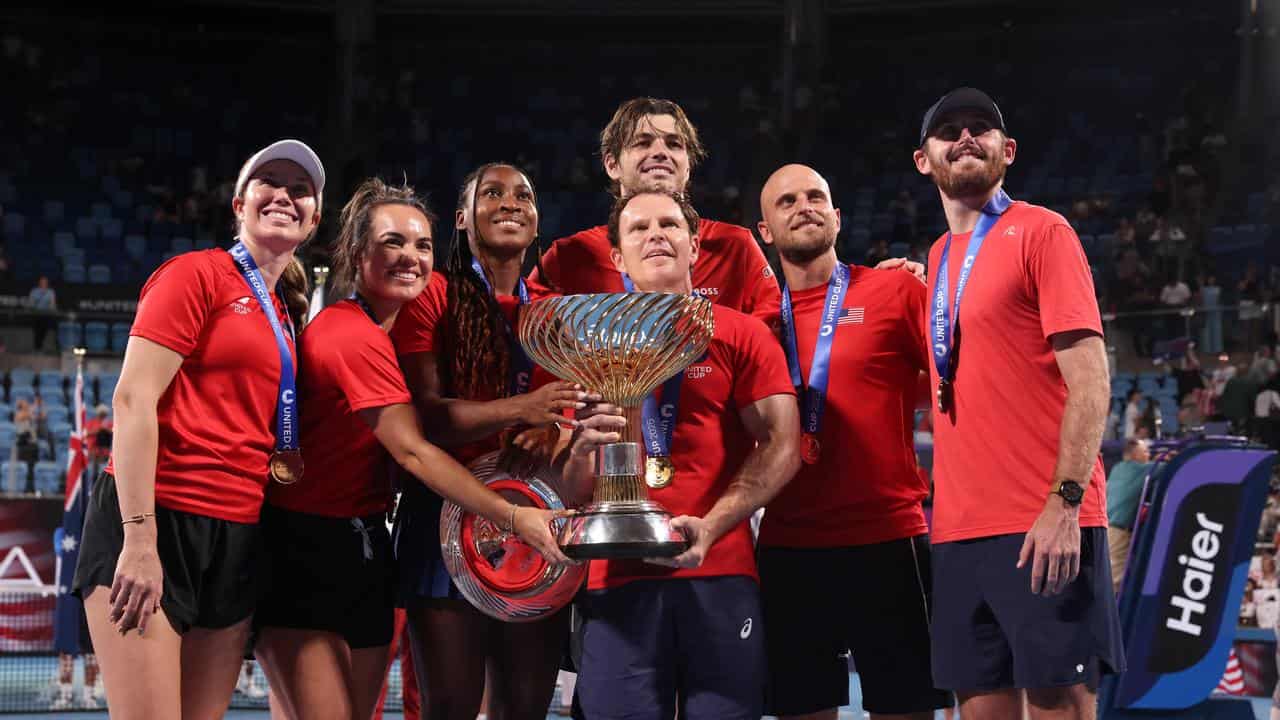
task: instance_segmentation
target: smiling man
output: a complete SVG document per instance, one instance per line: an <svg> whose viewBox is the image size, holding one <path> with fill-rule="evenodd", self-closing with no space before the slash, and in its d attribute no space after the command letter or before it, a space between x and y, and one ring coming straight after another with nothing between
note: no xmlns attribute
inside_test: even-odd
<svg viewBox="0 0 1280 720"><path fill-rule="evenodd" d="M631 99L619 106L600 136L600 156L616 197L629 197L641 191L687 192L691 171L707 156L697 131L680 106L671 100L644 97ZM764 316L776 314L780 298L778 285L764 255L748 228L701 218L695 230L701 244L697 261L691 268L694 291L715 303L746 313ZM623 279L612 259L606 225L590 228L556 241L541 258L541 268L531 277L565 294L625 291Z"/></svg>
<svg viewBox="0 0 1280 720"><path fill-rule="evenodd" d="M657 390L647 416L674 417L671 425L643 422L650 457L668 456L675 475L668 485L651 489L651 497L675 515L671 526L682 529L692 546L670 561L598 560L590 564L577 698L584 717L592 718L757 720L762 714L765 662L759 591L748 518L788 482L798 467L798 413L783 354L770 330L759 320L718 304L713 307L715 329L705 356ZM628 275L638 292L692 293L690 269L700 254L697 214L683 197L659 190L640 192L615 203L608 228L613 266ZM563 475L573 485L592 482L592 451L600 444L620 441L621 409L601 403L581 410Z"/></svg>
<svg viewBox="0 0 1280 720"><path fill-rule="evenodd" d="M992 98L974 88L958 88L943 97L926 112L913 162L937 186L949 228L930 252L926 337L932 353L931 382L936 389L933 542L934 592L942 601L933 610L932 662L935 683L958 693L964 718L1000 720L1020 716L1024 690L1032 718L1093 718L1097 709L1094 691L1100 672L1122 672L1124 660L1108 561L1104 477L1098 453L1110 396L1107 362L1090 269L1076 234L1060 215L1041 207L1011 200L1001 186L1018 148Z"/></svg>
<svg viewBox="0 0 1280 720"><path fill-rule="evenodd" d="M800 396L802 429L801 470L769 505L761 523L758 557L767 635L769 677L768 712L786 719L835 720L838 707L849 703L848 653L852 652L862 686L863 706L874 720L928 720L952 699L932 685L929 656L930 552L923 503L929 488L918 472L912 441L917 382L929 363L924 341L925 286L909 273L840 264L834 248L841 221L827 181L809 166L792 164L775 171L762 189L760 235L779 250L785 283L780 324L792 382ZM873 591L862 583L876 577Z"/></svg>

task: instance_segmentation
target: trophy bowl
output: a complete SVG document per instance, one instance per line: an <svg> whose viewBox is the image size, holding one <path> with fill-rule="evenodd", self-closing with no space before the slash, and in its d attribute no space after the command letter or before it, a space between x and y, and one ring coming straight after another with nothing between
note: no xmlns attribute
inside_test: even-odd
<svg viewBox="0 0 1280 720"><path fill-rule="evenodd" d="M505 531L486 519L466 511L456 503L446 500L441 511L440 534L441 551L446 568L460 592L472 605L490 617L507 622L530 622L552 615L570 602L586 578L586 565L557 566L550 563L535 549L511 532ZM489 488L515 504L553 510L563 509L564 505L556 488L559 476L543 463L515 476L499 467L499 450L478 458L468 465L469 470Z"/></svg>
<svg viewBox="0 0 1280 720"><path fill-rule="evenodd" d="M628 422L622 433L625 441L601 446L596 455L596 477L591 501L565 522L558 539L565 554L574 559L671 557L685 551L689 543L682 533L670 526L671 514L648 496L644 473L646 450L641 438L641 404L662 383L684 369L704 353L715 330L711 302L697 296L668 293L618 293L563 296L545 299L529 305L519 321L519 340L526 353L537 364L563 380L574 382L601 395L604 401L622 407Z"/></svg>

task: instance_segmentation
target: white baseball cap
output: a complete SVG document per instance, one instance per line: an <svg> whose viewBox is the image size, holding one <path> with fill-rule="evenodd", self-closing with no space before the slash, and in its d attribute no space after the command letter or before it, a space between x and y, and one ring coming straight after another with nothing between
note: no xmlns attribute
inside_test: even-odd
<svg viewBox="0 0 1280 720"><path fill-rule="evenodd" d="M325 174L322 163L314 151L303 142L293 139L284 139L273 143L262 149L249 158L240 171L235 188L235 196L241 196L252 174L263 165L273 160L284 159L298 164L311 177L317 197L321 196L325 182Z"/></svg>

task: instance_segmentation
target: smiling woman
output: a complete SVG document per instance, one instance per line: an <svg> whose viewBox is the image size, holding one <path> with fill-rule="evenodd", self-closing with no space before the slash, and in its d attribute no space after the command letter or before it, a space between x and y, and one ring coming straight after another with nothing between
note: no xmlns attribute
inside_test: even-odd
<svg viewBox="0 0 1280 720"><path fill-rule="evenodd" d="M297 479L301 472L293 419L296 408L293 329L305 314L305 279L293 253L317 231L325 177L320 161L309 147L296 140L281 140L252 155L240 171L232 204L239 238L230 251L210 250L185 253L160 266L143 288L114 399L115 433L111 462L93 486L73 589L81 595L112 712L123 717L216 717L225 711L236 683L254 609L261 543L258 521L270 468L279 480Z"/></svg>
<svg viewBox="0 0 1280 720"><path fill-rule="evenodd" d="M305 464L311 469L303 483L272 486L262 513L263 537L272 551L267 557L256 622L260 632L256 651L283 711L291 718L370 717L382 685L393 628L394 571L391 541L384 522L394 496L387 461L394 461L427 490L447 498L519 536L555 560L562 560L549 529L554 512L516 507L482 485L448 454L425 440L388 333L404 304L414 301L428 284L433 267L433 214L410 186L394 187L374 178L361 184L343 210L334 252L334 279L339 292L350 296L320 312L301 336L301 385L308 396L300 422Z"/></svg>

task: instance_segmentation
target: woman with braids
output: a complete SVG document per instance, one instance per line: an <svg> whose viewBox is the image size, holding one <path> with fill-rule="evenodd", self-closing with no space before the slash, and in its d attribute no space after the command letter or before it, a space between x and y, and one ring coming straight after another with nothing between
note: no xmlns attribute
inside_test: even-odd
<svg viewBox="0 0 1280 720"><path fill-rule="evenodd" d="M232 202L238 238L232 249L187 252L159 266L143 287L114 398L115 429L111 460L92 489L73 588L82 598L113 717L131 718L219 718L227 708L238 677L257 594L258 558L262 556L259 515L270 471L279 480L295 480L301 471L297 458L294 330L306 316L306 279L294 252L314 235L320 218L324 170L313 150L297 140L281 140L255 153L241 168Z"/></svg>
<svg viewBox="0 0 1280 720"><path fill-rule="evenodd" d="M463 463L499 447L499 436L517 434L520 444L543 431L555 438L556 423L573 423L561 415L565 408L582 408L589 396L573 384L555 381L530 390L533 368L515 341L514 330L520 306L549 294L542 288L520 278L525 253L537 240L538 212L532 184L523 172L509 164L488 164L465 178L455 212L455 236L446 265L447 279L438 274L417 301L406 307L392 333L406 377L432 437ZM568 620L568 610L534 623L502 623L483 615L464 600L451 582L439 555L440 498L416 486L406 487L396 522L396 553L400 571L400 598L406 609L412 654L421 693L424 720L475 720L489 672L489 717L495 720L544 719L553 690Z"/></svg>
<svg viewBox="0 0 1280 720"><path fill-rule="evenodd" d="M432 214L412 189L365 180L344 208L334 252L334 289L349 297L321 311L300 336L300 388L306 399L300 424L307 479L294 485L273 486L268 492L262 520L267 570L256 623L260 630L256 652L287 718L369 718L379 694L393 630L394 573L390 539L385 521L392 504L392 461L405 469L426 492L437 493L519 535L554 562L568 562L556 545L550 525L558 513L514 505L482 485L449 455L425 440L388 333L403 305L414 300L427 284L433 266Z"/></svg>

